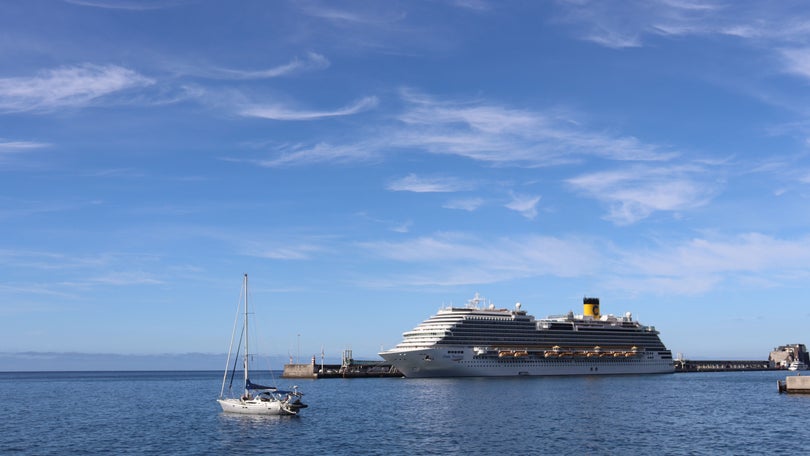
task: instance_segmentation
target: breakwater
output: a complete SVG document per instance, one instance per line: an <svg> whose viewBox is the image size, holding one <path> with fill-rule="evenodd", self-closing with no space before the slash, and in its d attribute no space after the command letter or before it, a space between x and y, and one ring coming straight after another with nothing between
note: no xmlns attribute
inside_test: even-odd
<svg viewBox="0 0 810 456"><path fill-rule="evenodd" d="M353 378L376 377L400 377L404 376L394 366L381 361L371 361L352 360L339 364L315 364L314 362L305 364L285 364L282 378ZM751 371L785 370L773 366L766 360L677 360L675 364L675 373Z"/></svg>
<svg viewBox="0 0 810 456"><path fill-rule="evenodd" d="M378 377L400 377L404 375L393 366L381 360L357 360L353 359L351 350L345 350L341 364L325 364L322 360L319 365L313 355L310 363L292 363L284 365L282 378L355 378ZM708 372L756 371L785 370L780 366L768 360L687 360L679 358L674 361L675 373Z"/></svg>
<svg viewBox="0 0 810 456"><path fill-rule="evenodd" d="M326 378L357 378L380 377L402 377L403 375L392 365L376 361L367 361L353 360L353 362L348 364L286 364L282 374L282 378L311 378L315 379Z"/></svg>
<svg viewBox="0 0 810 456"><path fill-rule="evenodd" d="M675 360L675 372L714 372L737 371L754 371L777 370L768 360Z"/></svg>
<svg viewBox="0 0 810 456"><path fill-rule="evenodd" d="M402 377L403 375L394 366L383 361L357 360L353 358L351 350L344 350L341 364L325 364L322 359L321 364L317 364L315 356L312 357L311 362L306 364L296 363L285 364L283 369L282 378L311 378L315 379L324 378L355 378L378 377Z"/></svg>
<svg viewBox="0 0 810 456"><path fill-rule="evenodd" d="M789 376L784 380L777 380L778 393L793 393L810 394L810 377L802 376L798 373L794 376Z"/></svg>

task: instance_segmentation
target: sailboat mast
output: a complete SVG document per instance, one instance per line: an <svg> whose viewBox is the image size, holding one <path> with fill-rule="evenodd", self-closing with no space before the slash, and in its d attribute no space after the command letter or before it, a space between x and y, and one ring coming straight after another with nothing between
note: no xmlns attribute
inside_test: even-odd
<svg viewBox="0 0 810 456"><path fill-rule="evenodd" d="M249 372L248 374L249 351L248 343L249 339L248 328L249 328L248 321L248 276L246 272L244 275L244 309L245 313L244 316L245 336L244 373L245 395L249 394L248 393L247 386L248 378Z"/></svg>

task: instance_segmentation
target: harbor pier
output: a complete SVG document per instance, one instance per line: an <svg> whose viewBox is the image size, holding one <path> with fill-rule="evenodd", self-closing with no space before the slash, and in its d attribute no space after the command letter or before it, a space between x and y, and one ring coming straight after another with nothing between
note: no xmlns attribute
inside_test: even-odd
<svg viewBox="0 0 810 456"><path fill-rule="evenodd" d="M281 378L358 378L381 377L400 377L404 376L393 365L382 360L357 360L353 359L351 350L344 350L341 364L326 364L322 361L318 364L314 355L309 363L293 363L285 364ZM780 370L787 370L784 366L770 360L687 360L679 357L674 362L674 373L710 372L759 371Z"/></svg>
<svg viewBox="0 0 810 456"><path fill-rule="evenodd" d="M713 372L736 371L754 371L777 370L768 360L689 360L675 359L675 372Z"/></svg>
<svg viewBox="0 0 810 456"><path fill-rule="evenodd" d="M296 364L292 363L284 365L284 369L282 374L282 378L310 378L314 379L327 378L338 378L401 377L404 375L396 369L393 365L389 364L382 360L378 361L358 360L353 359L351 350L344 350L341 364L326 364L322 362L317 365L315 356L313 356L310 363L304 364Z"/></svg>
<svg viewBox="0 0 810 456"><path fill-rule="evenodd" d="M784 380L777 380L777 384L779 393L797 393L810 394L810 376L804 376L797 375L793 376L789 376Z"/></svg>

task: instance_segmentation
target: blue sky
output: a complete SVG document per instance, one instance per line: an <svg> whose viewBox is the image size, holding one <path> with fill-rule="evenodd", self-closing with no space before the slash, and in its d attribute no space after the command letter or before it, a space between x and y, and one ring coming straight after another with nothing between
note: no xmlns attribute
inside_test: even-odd
<svg viewBox="0 0 810 456"><path fill-rule="evenodd" d="M664 343L689 358L765 358L773 346L806 342L810 285L810 12L802 2L590 1L501 2L478 0L404 2L19 0L4 2L0 23L0 352L111 354L142 356L225 352L243 273L249 273L263 352L305 358L322 350L334 360L345 347L368 359L444 305L465 303L476 291L503 308L518 302L535 317L580 310L583 295L601 297L603 312L632 314L661 330Z"/></svg>

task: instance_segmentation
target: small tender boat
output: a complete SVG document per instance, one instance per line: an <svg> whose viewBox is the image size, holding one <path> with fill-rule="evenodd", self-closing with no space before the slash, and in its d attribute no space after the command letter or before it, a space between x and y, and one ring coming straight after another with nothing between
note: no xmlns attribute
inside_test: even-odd
<svg viewBox="0 0 810 456"><path fill-rule="evenodd" d="M244 342L243 371L244 369L243 390L237 397L225 397L225 386L228 381L231 356L239 315L237 311L237 321L234 326L229 354L223 379L221 392L218 401L224 412L254 415L296 415L300 409L307 407L301 400L302 395L295 386L290 391L280 390L275 387L256 384L249 381L249 362L251 358L248 345L248 277L245 273L243 284L244 301L240 300L240 308L244 302L243 326L239 336ZM234 364L230 372L229 393L234 394L232 389L238 356L239 344L237 344L237 353L234 358Z"/></svg>
<svg viewBox="0 0 810 456"><path fill-rule="evenodd" d="M807 365L801 361L799 360L795 360L788 365L788 370L793 371L803 370L807 370Z"/></svg>

